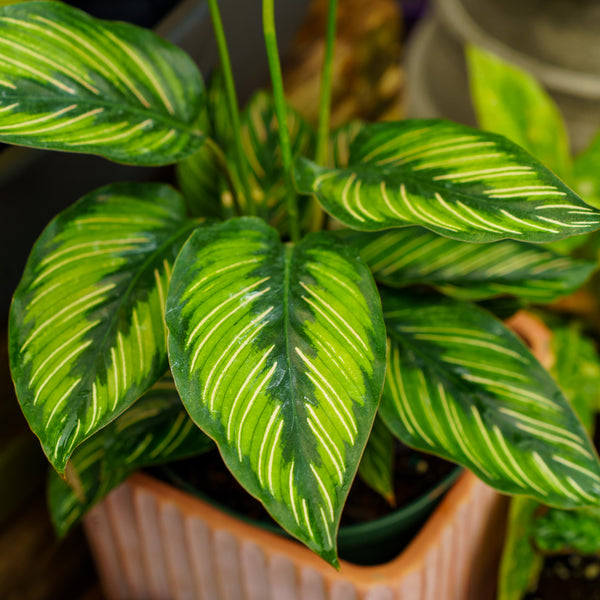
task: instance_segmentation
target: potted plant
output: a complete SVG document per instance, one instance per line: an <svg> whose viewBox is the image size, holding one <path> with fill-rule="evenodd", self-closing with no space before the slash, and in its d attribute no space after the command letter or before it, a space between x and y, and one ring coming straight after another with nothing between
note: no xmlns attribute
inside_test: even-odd
<svg viewBox="0 0 600 600"><path fill-rule="evenodd" d="M32 2L0 8L0 44L11 49L0 61L0 138L4 142L65 151L86 152L140 166L178 163L185 198L167 184L122 183L95 190L54 219L35 245L11 306L9 336L11 368L21 407L53 467L71 485L51 488L52 502L64 530L138 463L159 462L217 445L227 467L249 493L259 499L280 526L315 552L303 584L309 587L315 564L339 566L336 537L342 508L364 452L378 431L388 431L410 446L463 464L497 490L530 496L563 508L598 504L600 464L586 432L559 388L518 338L477 301L507 294L546 302L581 285L594 266L534 245L600 229L600 212L587 204L542 164L504 137L439 120L348 126L330 136L328 123L336 2L330 1L319 126L316 134L285 104L275 32L273 0L263 2L264 33L273 86L273 96L260 94L240 116L217 1L209 3L222 63L222 82L206 92L198 70L182 51L147 31L125 24L100 21L58 2ZM202 522L183 522L170 499L161 508L161 523L147 521L144 562L156 551L151 541L163 526L185 540L187 524L200 531L191 548L202 564ZM360 593L389 595L375 573L360 584ZM123 507L153 508L144 490L129 498L124 487ZM170 566L181 572L186 544L168 546ZM435 586L432 561L425 561L426 583L414 598L430 596ZM462 515L463 523L483 524L490 506ZM465 573L447 582L456 597L465 597ZM268 538L276 563L287 541ZM342 579L327 585L333 598L349 585ZM338 233L326 231L324 225L332 217L344 226ZM400 585L415 589L414 564ZM231 538L222 535L223 557L231 556ZM463 566L476 557L477 547L470 544ZM124 545L128 553L140 550L140 540ZM128 574L140 585L140 565ZM249 549L249 566L263 560ZM289 572L287 558L273 577ZM386 426L371 430L377 414ZM126 538L127 518L116 532ZM437 526L442 542L451 530ZM225 574L223 586L238 585ZM449 561L448 551L434 560Z"/></svg>
<svg viewBox="0 0 600 600"><path fill-rule="evenodd" d="M598 511L594 508L568 511L550 507L529 498L512 499L498 586L498 600L534 600L592 598L597 591L599 571L597 556L600 549ZM562 116L553 101L533 77L516 66L477 48L471 47L466 51L473 102L481 127L503 134L517 142L549 165L593 204L598 204L598 180L595 157L598 140L579 156L572 158ZM596 322L597 304L588 291L585 296L579 295L552 308L577 314L577 318L545 314L546 320L555 321L554 332L548 347L548 368L570 400L588 431L593 432L595 415L598 411L598 384L600 380L600 366L595 339L598 331ZM593 233L576 240L559 242L560 250L597 260L597 234ZM594 279L587 287L594 288ZM591 300L591 307L582 304Z"/></svg>
<svg viewBox="0 0 600 600"><path fill-rule="evenodd" d="M512 499L498 586L498 600L542 600L582 598L593 598L598 591L600 539L600 519L596 508L567 511L546 506L529 498ZM572 321L555 329L552 345L553 362L552 372L571 400L586 427L593 432L595 419L599 406L598 384L600 380L600 364L594 340L587 336L580 321Z"/></svg>

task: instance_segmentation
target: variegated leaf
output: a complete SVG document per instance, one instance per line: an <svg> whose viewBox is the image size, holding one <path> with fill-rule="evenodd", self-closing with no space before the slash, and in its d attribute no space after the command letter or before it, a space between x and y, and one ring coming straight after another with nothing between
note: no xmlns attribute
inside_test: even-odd
<svg viewBox="0 0 600 600"><path fill-rule="evenodd" d="M285 204L286 188L279 141L277 120L272 96L265 92L259 92L252 97L242 115L241 134L242 144L250 169L250 186L259 215L275 227L286 229L287 212ZM288 107L287 112L287 122L290 138L292 154L294 157L311 153L314 142L314 132L296 111ZM236 171L236 162L231 157L229 161L232 170ZM232 157L234 149L231 144L227 149L228 155Z"/></svg>
<svg viewBox="0 0 600 600"><path fill-rule="evenodd" d="M408 445L437 454L468 467L489 484L504 492L529 495L547 504L566 508L600 504L600 464L592 444L572 408L552 379L514 335L486 312L470 304L437 296L412 295L404 291L401 295L384 294L384 311L390 342L386 383L380 413L389 428Z"/></svg>
<svg viewBox="0 0 600 600"><path fill-rule="evenodd" d="M212 150L208 145L204 145L192 155L178 162L176 169L178 184L184 195L192 213L197 216L207 216L219 218L223 218L227 210L222 201L221 192L231 195L230 191L223 189L222 178L219 173L219 169ZM234 208L229 205L229 209Z"/></svg>
<svg viewBox="0 0 600 600"><path fill-rule="evenodd" d="M329 150L330 166L344 168L348 166L350 155L350 146L365 124L363 122L355 120L333 131L330 136L330 152Z"/></svg>
<svg viewBox="0 0 600 600"><path fill-rule="evenodd" d="M358 474L365 483L384 498L391 505L395 505L394 476L394 437L380 417L376 417L373 428L360 463Z"/></svg>
<svg viewBox="0 0 600 600"><path fill-rule="evenodd" d="M164 378L119 417L85 442L74 452L67 469L67 484L55 471L51 472L48 487L49 506L52 520L57 533L62 536L95 504L101 500L132 473L139 468L197 455L213 447L212 441L197 428L184 409L171 378Z"/></svg>
<svg viewBox="0 0 600 600"><path fill-rule="evenodd" d="M509 240L485 245L456 241L418 227L406 227L380 232L339 232L346 241L357 248L371 269L376 280L389 286L398 287L414 284L426 284L435 286L450 295L465 299L480 299L503 295L512 295L536 302L549 302L561 296L572 292L582 285L595 269L595 263L563 256L537 245Z"/></svg>
<svg viewBox="0 0 600 600"><path fill-rule="evenodd" d="M469 46L466 54L471 94L479 125L484 129L504 136L522 147L560 176L565 178L570 174L571 164L568 138L565 123L554 101L533 76L523 70L480 48Z"/></svg>
<svg viewBox="0 0 600 600"><path fill-rule="evenodd" d="M204 94L202 78L193 62L183 51L149 31L129 24L101 21L63 3L39 1L0 7L0 140L10 143L41 148L98 154L116 161L141 165L157 165L175 162L198 149L203 142Z"/></svg>
<svg viewBox="0 0 600 600"><path fill-rule="evenodd" d="M212 148L207 143L193 154L178 162L176 166L177 181L184 195L193 214L199 216L208 216L222 218L234 216L234 210L232 192L228 187ZM217 69L211 77L207 93L207 105L205 131L222 148L226 148L231 144L232 126L228 114L227 106L221 73Z"/></svg>
<svg viewBox="0 0 600 600"><path fill-rule="evenodd" d="M93 192L55 218L35 244L11 306L9 328L11 369L22 410L53 466L61 473L75 447L116 417L152 385L167 370L165 304L172 266L180 248L196 224L187 219L183 199L170 187L157 184L116 184Z"/></svg>
<svg viewBox="0 0 600 600"><path fill-rule="evenodd" d="M295 246L282 244L276 231L258 219L240 218L196 232L185 245L175 265L168 301L169 355L175 380L185 406L196 423L217 442L226 464L241 484L262 502L279 524L333 564L337 564L336 537L340 514L375 417L384 375L385 335L378 295L370 273L356 252L327 233L310 234Z"/></svg>
<svg viewBox="0 0 600 600"><path fill-rule="evenodd" d="M539 242L550 241L600 228L600 212L587 205L551 172L520 148L501 136L440 120L410 120L396 123L383 123L365 126L351 145L349 164L346 169L333 169L319 166L303 157L295 161L295 184L300 192L315 195L330 214L353 229L376 230L409 225L420 225L445 236L464 241L487 242L508 238Z"/></svg>

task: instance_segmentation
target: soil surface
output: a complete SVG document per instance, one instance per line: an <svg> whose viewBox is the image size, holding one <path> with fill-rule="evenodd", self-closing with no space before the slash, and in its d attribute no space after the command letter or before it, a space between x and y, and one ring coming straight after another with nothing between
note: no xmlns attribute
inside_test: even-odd
<svg viewBox="0 0 600 600"><path fill-rule="evenodd" d="M350 491L341 521L342 526L367 522L382 517L426 494L440 482L454 469L455 465L439 458L412 450L398 443L396 447L395 471L394 475L395 487L396 507L391 507L380 495L373 491L357 476ZM205 455L171 464L170 468L175 477L186 482L202 494L211 498L224 506L253 520L275 524L261 504L243 489L225 467L217 450L213 450ZM164 480L166 472L156 473Z"/></svg>
<svg viewBox="0 0 600 600"><path fill-rule="evenodd" d="M577 555L562 555L547 558L539 580L537 591L526 596L524 600L600 600L600 557L584 557Z"/></svg>

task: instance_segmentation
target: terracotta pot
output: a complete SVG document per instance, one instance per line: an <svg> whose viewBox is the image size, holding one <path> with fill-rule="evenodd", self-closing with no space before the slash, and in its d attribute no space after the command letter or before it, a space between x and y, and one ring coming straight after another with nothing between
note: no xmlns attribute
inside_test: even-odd
<svg viewBox="0 0 600 600"><path fill-rule="evenodd" d="M401 555L387 564L369 567L358 566L343 562L339 573L302 545L241 521L205 502L145 475L136 474L87 515L85 527L108 600L418 600L484 600L493 598L493 581L501 544L506 504L504 499L466 471L415 538Z"/></svg>
<svg viewBox="0 0 600 600"><path fill-rule="evenodd" d="M503 540L507 500L468 472L464 472L416 536L399 556L387 563L373 566L359 566L342 561L339 573L297 541L282 537L223 511L214 505L143 474L136 474L87 514L84 525L108 600L466 600L492 600L495 596L495 577ZM551 333L542 321L521 310L506 322L530 347L540 362L547 368L552 364Z"/></svg>

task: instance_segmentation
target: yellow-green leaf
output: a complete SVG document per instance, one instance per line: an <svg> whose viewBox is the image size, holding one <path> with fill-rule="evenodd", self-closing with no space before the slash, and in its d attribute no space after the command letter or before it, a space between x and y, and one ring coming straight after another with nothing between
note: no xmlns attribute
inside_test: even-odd
<svg viewBox="0 0 600 600"><path fill-rule="evenodd" d="M9 331L11 369L22 410L53 466L62 473L70 455L78 445L115 418L145 392L167 370L165 304L172 266L180 248L196 224L187 219L183 198L168 186L156 184L115 184L93 192L55 218L36 242L11 305Z"/></svg>
<svg viewBox="0 0 600 600"><path fill-rule="evenodd" d="M169 354L174 378L186 408L196 423L217 442L226 464L241 484L262 502L279 524L329 561L336 565L336 535L341 511L373 423L384 377L385 335L379 299L372 277L356 251L326 232L311 234L296 245L282 244L276 231L258 219L240 218L196 232L182 249L175 266L168 302Z"/></svg>

